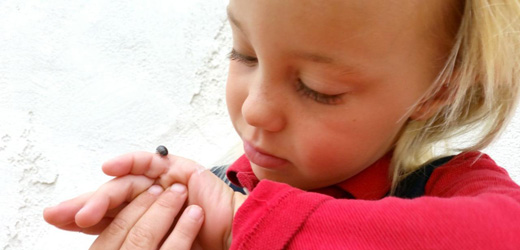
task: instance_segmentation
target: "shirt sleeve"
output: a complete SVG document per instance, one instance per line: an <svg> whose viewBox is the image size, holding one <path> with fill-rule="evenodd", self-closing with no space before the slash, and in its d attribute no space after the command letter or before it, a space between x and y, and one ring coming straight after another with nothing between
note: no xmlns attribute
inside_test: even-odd
<svg viewBox="0 0 520 250"><path fill-rule="evenodd" d="M505 171L497 166L486 156L471 160L459 158L435 170L426 186L426 196L414 199L405 199L390 197L375 201L335 199L329 196L300 190L285 184L264 180L260 182L237 212L233 224L233 236L232 249L517 249L520 245L520 188L509 177Z"/></svg>

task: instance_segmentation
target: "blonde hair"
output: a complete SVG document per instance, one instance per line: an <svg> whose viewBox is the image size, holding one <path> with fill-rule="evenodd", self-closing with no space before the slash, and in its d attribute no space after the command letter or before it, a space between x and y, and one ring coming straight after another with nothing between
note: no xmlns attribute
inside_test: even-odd
<svg viewBox="0 0 520 250"><path fill-rule="evenodd" d="M448 147L444 153L462 152L482 149L491 143L502 131L514 112L519 93L520 75L520 1L514 0L467 0L464 4L460 19L460 25L454 39L453 46L445 65L431 88L422 100L430 100L444 91L447 104L432 117L426 121L409 120L395 146L392 163L392 194L399 181L428 161L439 156L434 154L435 145L459 135L477 131L479 135L470 145L459 149Z"/></svg>

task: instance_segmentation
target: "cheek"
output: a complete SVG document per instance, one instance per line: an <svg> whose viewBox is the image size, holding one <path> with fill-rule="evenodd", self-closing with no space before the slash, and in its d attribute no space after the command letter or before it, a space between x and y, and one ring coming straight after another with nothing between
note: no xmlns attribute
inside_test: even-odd
<svg viewBox="0 0 520 250"><path fill-rule="evenodd" d="M297 140L293 142L294 149L293 153L297 154L294 159L297 159L294 164L301 167L300 171L304 172L303 174L307 176L312 177L336 175L340 179L346 179L351 171L355 171L356 165L359 165L358 158L352 157L354 151L356 151L361 144L356 142L360 139L353 136L357 134L353 125L342 122L333 121L321 122L310 122L308 119L306 125L301 127L306 127L306 131L295 131Z"/></svg>
<svg viewBox="0 0 520 250"><path fill-rule="evenodd" d="M298 136L299 141L294 144L297 149L298 154L297 158L301 160L300 165L305 167L307 172L306 175L337 175L344 179L356 174L371 164L384 155L390 150L402 124L399 124L377 119L371 119L360 115L355 119L348 120L328 119L328 122L317 122L307 125L308 130L298 132L306 136Z"/></svg>
<svg viewBox="0 0 520 250"><path fill-rule="evenodd" d="M355 147L356 145L350 141L340 140L336 137L332 136L312 137L301 137L301 143L294 152L298 152L298 162L292 162L298 169L299 175L302 176L302 179L311 180L318 186L328 186L345 180L355 175L363 170L367 166L365 157L359 155Z"/></svg>

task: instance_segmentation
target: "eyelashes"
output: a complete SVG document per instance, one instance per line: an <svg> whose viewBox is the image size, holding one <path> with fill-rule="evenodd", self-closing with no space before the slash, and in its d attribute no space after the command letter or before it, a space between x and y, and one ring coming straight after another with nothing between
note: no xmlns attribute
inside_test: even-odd
<svg viewBox="0 0 520 250"><path fill-rule="evenodd" d="M250 67L254 66L258 63L258 59L255 57L244 55L239 53L234 49L233 49L228 53L228 57L231 61L232 60L245 64L245 65Z"/></svg>
<svg viewBox="0 0 520 250"><path fill-rule="evenodd" d="M330 105L336 104L341 101L343 94L331 95L321 93L310 88L300 79L298 78L296 88L297 92L303 96L315 101L318 103ZM256 66L258 63L258 58L241 54L234 49L229 52L227 57L231 60L236 61L245 65L245 66L252 67Z"/></svg>
<svg viewBox="0 0 520 250"><path fill-rule="evenodd" d="M311 99L319 103L331 105L336 104L341 101L342 94L334 95L330 95L321 93L309 88L308 86L303 83L300 79L298 79L297 86L297 91L302 94L302 95Z"/></svg>

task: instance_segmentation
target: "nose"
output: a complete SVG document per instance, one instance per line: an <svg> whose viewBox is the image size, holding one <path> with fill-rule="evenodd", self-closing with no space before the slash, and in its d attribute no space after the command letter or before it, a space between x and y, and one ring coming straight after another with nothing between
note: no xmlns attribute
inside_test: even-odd
<svg viewBox="0 0 520 250"><path fill-rule="evenodd" d="M271 90L263 88L251 88L242 106L242 114L245 120L249 125L271 132L280 132L286 125L286 118L284 114L284 107L285 100L284 96Z"/></svg>

